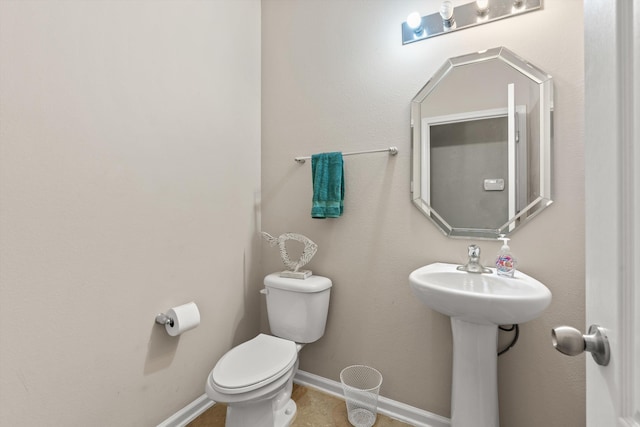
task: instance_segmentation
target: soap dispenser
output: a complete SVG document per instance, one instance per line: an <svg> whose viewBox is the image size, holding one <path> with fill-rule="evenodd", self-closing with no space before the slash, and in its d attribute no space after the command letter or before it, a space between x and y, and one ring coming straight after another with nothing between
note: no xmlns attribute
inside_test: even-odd
<svg viewBox="0 0 640 427"><path fill-rule="evenodd" d="M509 277L513 277L516 270L517 261L508 245L508 241L511 239L506 238L505 235L500 235L499 240L503 240L503 244L497 255L495 263L496 269L497 274L503 276Z"/></svg>

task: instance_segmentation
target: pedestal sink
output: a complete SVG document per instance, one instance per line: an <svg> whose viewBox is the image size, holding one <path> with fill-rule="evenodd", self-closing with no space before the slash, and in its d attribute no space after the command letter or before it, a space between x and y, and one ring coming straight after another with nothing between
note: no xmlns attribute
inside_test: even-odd
<svg viewBox="0 0 640 427"><path fill-rule="evenodd" d="M491 274L470 273L458 270L455 264L435 263L414 270L409 277L410 286L417 297L430 308L451 317L453 340L453 366L451 427L499 427L497 373L497 329L499 325L519 324L537 318L551 302L551 293L546 286L526 274L518 272L511 278L496 275L493 269Z"/></svg>

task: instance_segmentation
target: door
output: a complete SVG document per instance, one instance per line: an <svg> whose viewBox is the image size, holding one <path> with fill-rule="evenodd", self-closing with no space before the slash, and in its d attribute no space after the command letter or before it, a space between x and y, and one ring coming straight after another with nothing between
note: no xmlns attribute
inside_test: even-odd
<svg viewBox="0 0 640 427"><path fill-rule="evenodd" d="M421 126L424 146L422 163L430 165L422 179L422 199L441 216L440 220L447 228L500 230L528 204L528 162L533 160L527 158L527 106L515 105L514 84L509 84L508 108L499 108L423 118ZM436 186L429 179L433 176L440 177ZM515 221L509 225L509 232L515 228Z"/></svg>
<svg viewBox="0 0 640 427"><path fill-rule="evenodd" d="M586 325L598 324L606 330L611 348L611 362L606 366L599 366L587 355L587 427L640 426L640 115L640 2L625 0L584 0L585 36L585 104L586 212Z"/></svg>

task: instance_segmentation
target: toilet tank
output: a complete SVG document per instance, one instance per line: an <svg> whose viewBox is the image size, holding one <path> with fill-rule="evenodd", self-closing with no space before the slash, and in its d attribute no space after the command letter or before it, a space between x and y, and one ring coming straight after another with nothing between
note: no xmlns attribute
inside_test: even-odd
<svg viewBox="0 0 640 427"><path fill-rule="evenodd" d="M280 277L278 273L267 275L264 280L268 318L272 335L299 343L310 343L318 340L324 334L327 317L330 296L331 280L325 277L313 275L305 279L286 278Z"/></svg>

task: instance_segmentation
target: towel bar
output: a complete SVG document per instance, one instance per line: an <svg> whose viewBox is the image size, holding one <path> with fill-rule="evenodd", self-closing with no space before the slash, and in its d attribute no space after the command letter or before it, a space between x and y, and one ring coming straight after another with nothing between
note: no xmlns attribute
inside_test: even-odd
<svg viewBox="0 0 640 427"><path fill-rule="evenodd" d="M381 149L361 151L355 152L343 153L343 156L347 156L354 155L374 153L381 152L389 152L390 155L398 155L398 148L394 146L390 147L385 149ZM294 160L302 165L306 160L311 159L311 156L304 156L300 157L295 157Z"/></svg>

